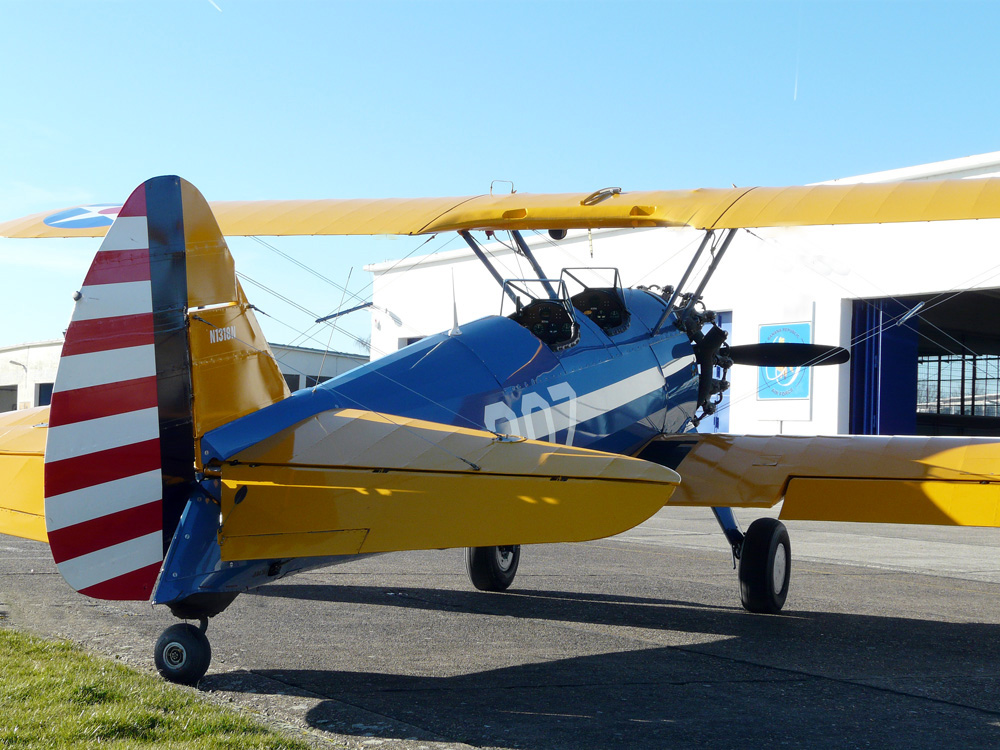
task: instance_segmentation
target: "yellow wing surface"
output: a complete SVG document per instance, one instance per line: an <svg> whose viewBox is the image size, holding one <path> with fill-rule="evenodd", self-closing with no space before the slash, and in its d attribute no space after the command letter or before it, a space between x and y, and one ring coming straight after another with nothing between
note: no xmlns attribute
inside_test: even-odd
<svg viewBox="0 0 1000 750"><path fill-rule="evenodd" d="M1000 178L805 186L621 192L486 195L438 198L227 201L210 204L224 236L429 234L462 230L506 230L688 226L701 229L903 222L1000 218ZM63 218L71 209L58 212L45 212L0 224L0 236L25 238L103 236L108 226L78 228Z"/></svg>
<svg viewBox="0 0 1000 750"><path fill-rule="evenodd" d="M0 533L42 541L47 541L44 513L43 480L43 464L49 407L39 407L0 414L0 520Z"/></svg>
<svg viewBox="0 0 1000 750"><path fill-rule="evenodd" d="M656 440L681 457L676 464L684 479L656 465L619 456L535 442L498 443L491 434L345 410L317 416L242 453L222 469L224 522L220 535L225 559L330 554L529 541L579 540L614 534L642 521L663 505L770 507L783 500L782 519L1000 527L1000 441L988 438L850 436L826 437L703 435L664 436ZM0 414L0 532L45 542L42 469L48 408ZM333 446L338 450L321 465L316 460ZM476 470L457 456L476 463Z"/></svg>
<svg viewBox="0 0 1000 750"><path fill-rule="evenodd" d="M993 438L902 437L872 436L808 437L779 436L687 435L662 437L656 441L682 459L676 465L684 480L667 505L702 506L772 507L783 499L781 519L797 520L872 522L1000 527L1000 441Z"/></svg>
<svg viewBox="0 0 1000 750"><path fill-rule="evenodd" d="M293 557L543 542L579 541L613 535L644 521L662 507L681 478L668 468L624 456L516 438L499 438L491 433L349 409L320 413L239 453L221 469L223 522L219 534L223 560Z"/></svg>
<svg viewBox="0 0 1000 750"><path fill-rule="evenodd" d="M241 453L222 468L224 522L219 534L224 560L252 559L517 543L585 540L615 534L642 522L662 507L681 479L675 472L655 464L618 455L520 439L498 440L493 434L350 409L319 414ZM0 414L0 533L46 542L43 483L43 462L49 407Z"/></svg>

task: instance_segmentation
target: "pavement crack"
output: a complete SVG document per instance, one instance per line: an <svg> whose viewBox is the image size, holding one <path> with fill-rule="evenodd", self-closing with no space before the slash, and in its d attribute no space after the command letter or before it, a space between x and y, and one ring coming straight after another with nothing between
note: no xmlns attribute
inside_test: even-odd
<svg viewBox="0 0 1000 750"><path fill-rule="evenodd" d="M469 608L459 604L452 604L445 601L435 599L428 597L423 597L415 596L406 592L389 591L386 595L427 605L434 608L451 611L467 611ZM477 613L480 614L489 614L487 613Z"/></svg>
<svg viewBox="0 0 1000 750"><path fill-rule="evenodd" d="M318 701L336 703L378 718L389 726L417 731L427 735L427 741L464 744L462 740L447 738L428 728L371 709L364 705L347 700L342 696L335 696L319 693L292 682L286 681L270 675L266 675L254 670L247 670L247 673L259 679L275 683L288 689L288 693L294 693L304 697L310 697ZM307 721L307 725L318 731L342 734L342 732L333 732L325 727L312 724ZM400 732L400 734L412 734L412 732Z"/></svg>
<svg viewBox="0 0 1000 750"><path fill-rule="evenodd" d="M915 692L874 684L861 680L835 677L806 670L760 663L752 660L712 653L693 646L674 646L676 650L733 663L800 676L800 681L811 680L819 680L877 691L885 694L924 701L935 704L970 710L988 716L1000 716L1000 710L993 710L961 702L919 694Z"/></svg>
<svg viewBox="0 0 1000 750"><path fill-rule="evenodd" d="M797 677L777 679L752 678L738 679L666 679L631 681L616 681L549 683L540 684L536 682L491 687L493 692L515 691L522 692L570 689L652 687L667 685L678 687L694 685L731 685L735 684L748 685L758 684L799 683L811 681L815 678ZM390 688L370 691L374 694L427 694L438 693L442 694L467 692L468 688L464 686L450 687L404 688Z"/></svg>

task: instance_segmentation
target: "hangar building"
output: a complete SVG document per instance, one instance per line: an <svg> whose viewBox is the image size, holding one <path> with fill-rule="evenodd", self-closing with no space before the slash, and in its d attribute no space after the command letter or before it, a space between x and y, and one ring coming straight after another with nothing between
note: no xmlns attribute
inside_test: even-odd
<svg viewBox="0 0 1000 750"><path fill-rule="evenodd" d="M843 346L853 353L850 364L781 371L739 366L730 370L731 389L719 412L699 429L750 434L1000 434L1000 283L1000 261L995 250L1000 236L1000 220L740 230L704 294L704 305L717 312L734 345L782 339ZM372 351L392 352L415 339L452 327L454 302L460 323L501 312L501 289L470 250L462 249L368 266L374 277ZM558 278L562 268L619 268L623 286L677 285L703 235L690 229L619 229L571 232L559 242L538 231L524 236L547 276ZM969 179L1000 175L1000 152L838 180L842 183L953 178ZM503 235L487 248L500 273L509 278L533 278L530 267ZM610 285L613 272L604 270L604 285Z"/></svg>
<svg viewBox="0 0 1000 750"><path fill-rule="evenodd" d="M0 347L0 412L22 409L49 404L63 343L61 339ZM292 391L317 384L368 361L366 356L337 352L325 352L310 348L271 344L271 348L287 383Z"/></svg>

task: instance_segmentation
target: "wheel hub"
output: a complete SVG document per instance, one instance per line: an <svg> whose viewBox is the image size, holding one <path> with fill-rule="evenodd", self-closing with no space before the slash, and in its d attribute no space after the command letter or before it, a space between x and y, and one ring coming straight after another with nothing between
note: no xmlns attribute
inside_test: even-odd
<svg viewBox="0 0 1000 750"><path fill-rule="evenodd" d="M783 544L778 544L775 551L774 562L772 569L772 584L774 592L779 594L783 591L788 563L787 551Z"/></svg>
<svg viewBox="0 0 1000 750"><path fill-rule="evenodd" d="M170 667L176 669L181 667L187 661L187 652L182 644L175 642L171 642L164 650L163 655L165 663Z"/></svg>
<svg viewBox="0 0 1000 750"><path fill-rule="evenodd" d="M514 548L511 546L496 547L496 559L498 567L500 570L505 572L509 570L512 564L514 557Z"/></svg>

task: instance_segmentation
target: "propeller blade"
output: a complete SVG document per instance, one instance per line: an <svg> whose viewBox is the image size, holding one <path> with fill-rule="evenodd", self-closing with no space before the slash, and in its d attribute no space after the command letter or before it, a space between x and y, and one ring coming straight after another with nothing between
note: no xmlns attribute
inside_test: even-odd
<svg viewBox="0 0 1000 750"><path fill-rule="evenodd" d="M760 343L729 347L725 354L731 358L734 364L764 367L796 367L841 364L848 362L850 358L849 351L841 347L815 344L791 343Z"/></svg>

